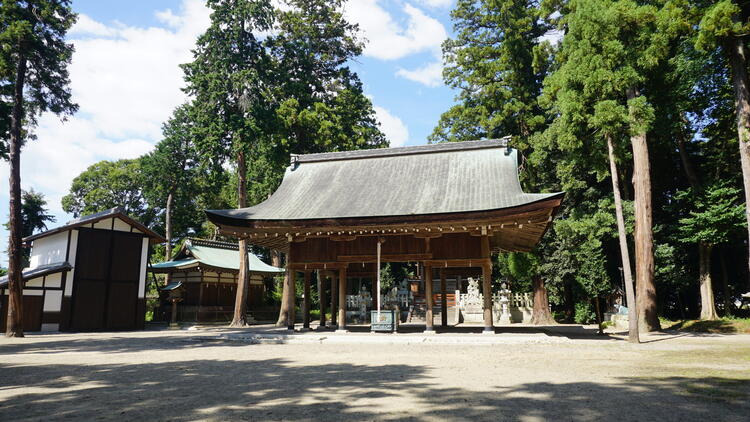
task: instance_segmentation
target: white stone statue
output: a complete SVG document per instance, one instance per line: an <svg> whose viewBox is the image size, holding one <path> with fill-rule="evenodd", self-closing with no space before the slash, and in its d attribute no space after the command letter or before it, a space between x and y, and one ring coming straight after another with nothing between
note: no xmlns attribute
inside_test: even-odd
<svg viewBox="0 0 750 422"><path fill-rule="evenodd" d="M465 300L467 306L482 306L483 302L483 297L479 290L479 281L474 279L470 277L468 280L467 294Z"/></svg>
<svg viewBox="0 0 750 422"><path fill-rule="evenodd" d="M507 285L504 281L501 285L501 288L499 292L499 299L501 310L501 314L497 319L499 323L504 324L511 324L511 317L509 308L509 304L511 291L507 287Z"/></svg>

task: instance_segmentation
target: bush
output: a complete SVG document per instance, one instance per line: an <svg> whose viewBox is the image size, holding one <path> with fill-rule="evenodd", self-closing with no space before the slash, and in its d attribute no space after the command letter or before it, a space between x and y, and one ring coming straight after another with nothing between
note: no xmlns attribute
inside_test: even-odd
<svg viewBox="0 0 750 422"><path fill-rule="evenodd" d="M596 315L590 302L577 302L575 305L575 314L574 319L577 324L590 324L596 322Z"/></svg>

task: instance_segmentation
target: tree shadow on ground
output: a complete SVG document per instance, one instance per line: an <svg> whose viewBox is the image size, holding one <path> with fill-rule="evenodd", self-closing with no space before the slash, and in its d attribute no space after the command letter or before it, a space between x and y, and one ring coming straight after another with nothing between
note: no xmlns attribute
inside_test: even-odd
<svg viewBox="0 0 750 422"><path fill-rule="evenodd" d="M730 320L720 319L722 320L684 320L680 321L675 324L665 329L668 330L676 330L699 333L720 334L730 334L739 332L737 325Z"/></svg>
<svg viewBox="0 0 750 422"><path fill-rule="evenodd" d="M111 333L100 333L82 334L60 333L55 334L45 333L32 336L44 339L41 341L30 343L22 341L7 343L0 342L0 355L7 354L53 354L69 352L125 353L146 350L176 350L211 345L205 340L217 340L218 338L215 332L208 332L203 337L199 334L183 335L175 335L165 330L163 335L158 335L142 337L133 337L131 332L123 332L121 336ZM234 334L247 332L242 329L221 330L221 334ZM247 343L237 342L231 343L227 341L226 346L247 346Z"/></svg>
<svg viewBox="0 0 750 422"><path fill-rule="evenodd" d="M499 380L496 386L477 386L477 390L454 387L431 377L429 365L384 364L361 365L345 364L316 365L276 358L252 360L198 359L145 364L51 365L0 365L0 421L61 419L80 420L108 419L127 420L283 420L298 421L321 420L451 420L455 421L502 420L705 420L741 421L750 413L750 383L746 380L715 377L691 378L683 377L621 378L616 383L582 382L558 383L536 382L507 387ZM282 355L286 346L278 346ZM247 347L249 355L255 349ZM539 368L541 372L554 368Z"/></svg>

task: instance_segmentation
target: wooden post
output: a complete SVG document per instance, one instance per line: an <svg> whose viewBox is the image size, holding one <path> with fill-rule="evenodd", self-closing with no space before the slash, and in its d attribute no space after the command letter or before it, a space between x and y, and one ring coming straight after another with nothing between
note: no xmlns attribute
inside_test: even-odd
<svg viewBox="0 0 750 422"><path fill-rule="evenodd" d="M178 300L176 298L172 298L174 299L171 299L172 304L171 313L171 321L169 325L171 327L178 327L177 320L177 304Z"/></svg>
<svg viewBox="0 0 750 422"><path fill-rule="evenodd" d="M287 285L289 293L287 297L288 314L288 318L287 324L289 329L293 331L295 326L295 310L296 288L296 274L294 270L290 269L290 265L288 263L287 268L287 272L288 274L287 279L288 285Z"/></svg>
<svg viewBox="0 0 750 422"><path fill-rule="evenodd" d="M326 272L318 269L317 273L319 302L320 302L320 313L319 328L325 327L327 319L326 317L327 299L325 292Z"/></svg>
<svg viewBox="0 0 750 422"><path fill-rule="evenodd" d="M483 273L483 282L482 289L484 306L484 331L488 333L494 333L494 330L492 314L492 299L491 278L492 270L491 265L489 262L482 265Z"/></svg>
<svg viewBox="0 0 750 422"><path fill-rule="evenodd" d="M491 284L492 268L490 254L489 236L485 234L481 236L481 248L482 256L485 260L482 265L483 275L482 274L483 282L482 288L483 300L484 332L494 334L494 330L492 314L492 291Z"/></svg>
<svg viewBox="0 0 750 422"><path fill-rule="evenodd" d="M433 309L433 305L434 297L433 299L432 277L432 267L425 263L424 268L424 275L425 289L426 305L427 307L425 316L426 326L425 333L434 333Z"/></svg>
<svg viewBox="0 0 750 422"><path fill-rule="evenodd" d="M441 327L446 328L448 324L447 311L447 296L446 279L445 268L441 268L440 272L441 304Z"/></svg>
<svg viewBox="0 0 750 422"><path fill-rule="evenodd" d="M310 329L310 289L311 275L311 271L304 271L304 287L303 310L303 329Z"/></svg>
<svg viewBox="0 0 750 422"><path fill-rule="evenodd" d="M337 331L346 331L346 297L347 285L346 274L347 268L343 266L339 269L338 292L338 322Z"/></svg>
<svg viewBox="0 0 750 422"><path fill-rule="evenodd" d="M331 281L331 325L334 329L337 327L338 315L338 271L330 271Z"/></svg>

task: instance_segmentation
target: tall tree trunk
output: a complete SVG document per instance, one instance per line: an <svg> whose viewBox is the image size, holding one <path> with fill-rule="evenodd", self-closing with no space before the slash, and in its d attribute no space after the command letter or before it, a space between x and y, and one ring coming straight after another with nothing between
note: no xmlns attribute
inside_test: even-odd
<svg viewBox="0 0 750 422"><path fill-rule="evenodd" d="M596 317L598 328L598 335L604 335L603 320L603 316L601 311L600 302L600 298L597 296L593 298L595 305L595 309Z"/></svg>
<svg viewBox="0 0 750 422"><path fill-rule="evenodd" d="M732 312L731 307L731 295L729 285L729 279L725 253L720 253L720 260L722 275L723 298L724 310L724 317L731 316Z"/></svg>
<svg viewBox="0 0 750 422"><path fill-rule="evenodd" d="M748 237L750 241L750 93L749 89L750 83L747 72L747 51L742 37L730 37L726 44L726 48L732 72L732 80L735 96L735 103L737 120L736 124L737 129L745 195L747 230L748 228ZM747 264L750 269L750 247Z"/></svg>
<svg viewBox="0 0 750 422"><path fill-rule="evenodd" d="M535 325L547 325L556 324L556 322L552 316L549 307L548 293L545 285L544 280L541 276L535 276L532 281L533 285L533 306L531 323Z"/></svg>
<svg viewBox="0 0 750 422"><path fill-rule="evenodd" d="M622 200L620 192L618 171L615 157L613 141L610 135L607 135L608 154L616 215L620 251L625 284L626 296L628 305L629 335L629 341L635 343L639 343L638 320L638 312L636 304L629 251L627 243L627 234L625 226Z"/></svg>
<svg viewBox="0 0 750 422"><path fill-rule="evenodd" d="M711 273L711 259L712 245L702 242L699 245L699 269L700 291L701 305L700 320L716 320L718 317L715 307Z"/></svg>
<svg viewBox="0 0 750 422"><path fill-rule="evenodd" d="M278 327L288 327L288 318L289 300L288 298L289 290L287 286L289 282L288 277L288 272L285 271L284 276L282 283L282 296L280 305L279 316L275 325ZM280 253L275 251L278 258L280 263Z"/></svg>
<svg viewBox="0 0 750 422"><path fill-rule="evenodd" d="M236 296L233 319L229 326L234 327L244 327L248 325L247 320L247 299L249 279L248 269L247 242L246 238L242 237L239 241L239 270L237 284ZM238 175L238 208L245 208L247 205L247 177L246 158L244 150L237 153Z"/></svg>
<svg viewBox="0 0 750 422"><path fill-rule="evenodd" d="M165 216L165 235L166 239L165 252L165 261L171 261L172 257L172 218L174 198L174 190L171 190L168 195L166 203ZM171 273L167 273L165 278L168 285L171 281L172 275Z"/></svg>
<svg viewBox="0 0 750 422"><path fill-rule="evenodd" d="M23 109L24 103L23 94L27 65L26 59L23 54L23 50L19 44L19 54L14 84L13 105L11 116L9 155L9 187L10 191L9 218L8 273L8 285L9 291L6 337L23 337L23 312L22 305L23 301L22 258L23 254L22 235L22 230L20 172L20 158L22 141Z"/></svg>
<svg viewBox="0 0 750 422"><path fill-rule="evenodd" d="M635 237L636 286L637 292L636 297L639 326L640 331L647 332L661 329L658 318L656 290L654 284L654 270L652 204L651 191L650 166L646 132L631 135L634 165L633 182L635 193ZM632 100L641 95L637 89L627 89L628 100Z"/></svg>
<svg viewBox="0 0 750 422"><path fill-rule="evenodd" d="M569 323L574 322L575 308L573 293L573 289L572 282L566 281L563 286L564 301L565 311L565 322Z"/></svg>
<svg viewBox="0 0 750 422"><path fill-rule="evenodd" d="M696 171L686 149L685 134L682 132L677 136L678 150L685 174L689 184L694 191L699 189L699 179ZM682 114L681 118L684 124L687 125L687 119Z"/></svg>
<svg viewBox="0 0 750 422"><path fill-rule="evenodd" d="M708 284L711 284L710 268L711 254L711 247L701 242L698 242L699 258L699 280L701 303L701 320L703 317L705 308L708 319L715 319L716 314L714 297L712 289L704 289L704 280L708 279ZM698 178L691 161L687 153L683 136L678 136L678 141L679 151L685 172L689 183L694 192L698 193L701 189ZM711 296L706 296L709 292Z"/></svg>

